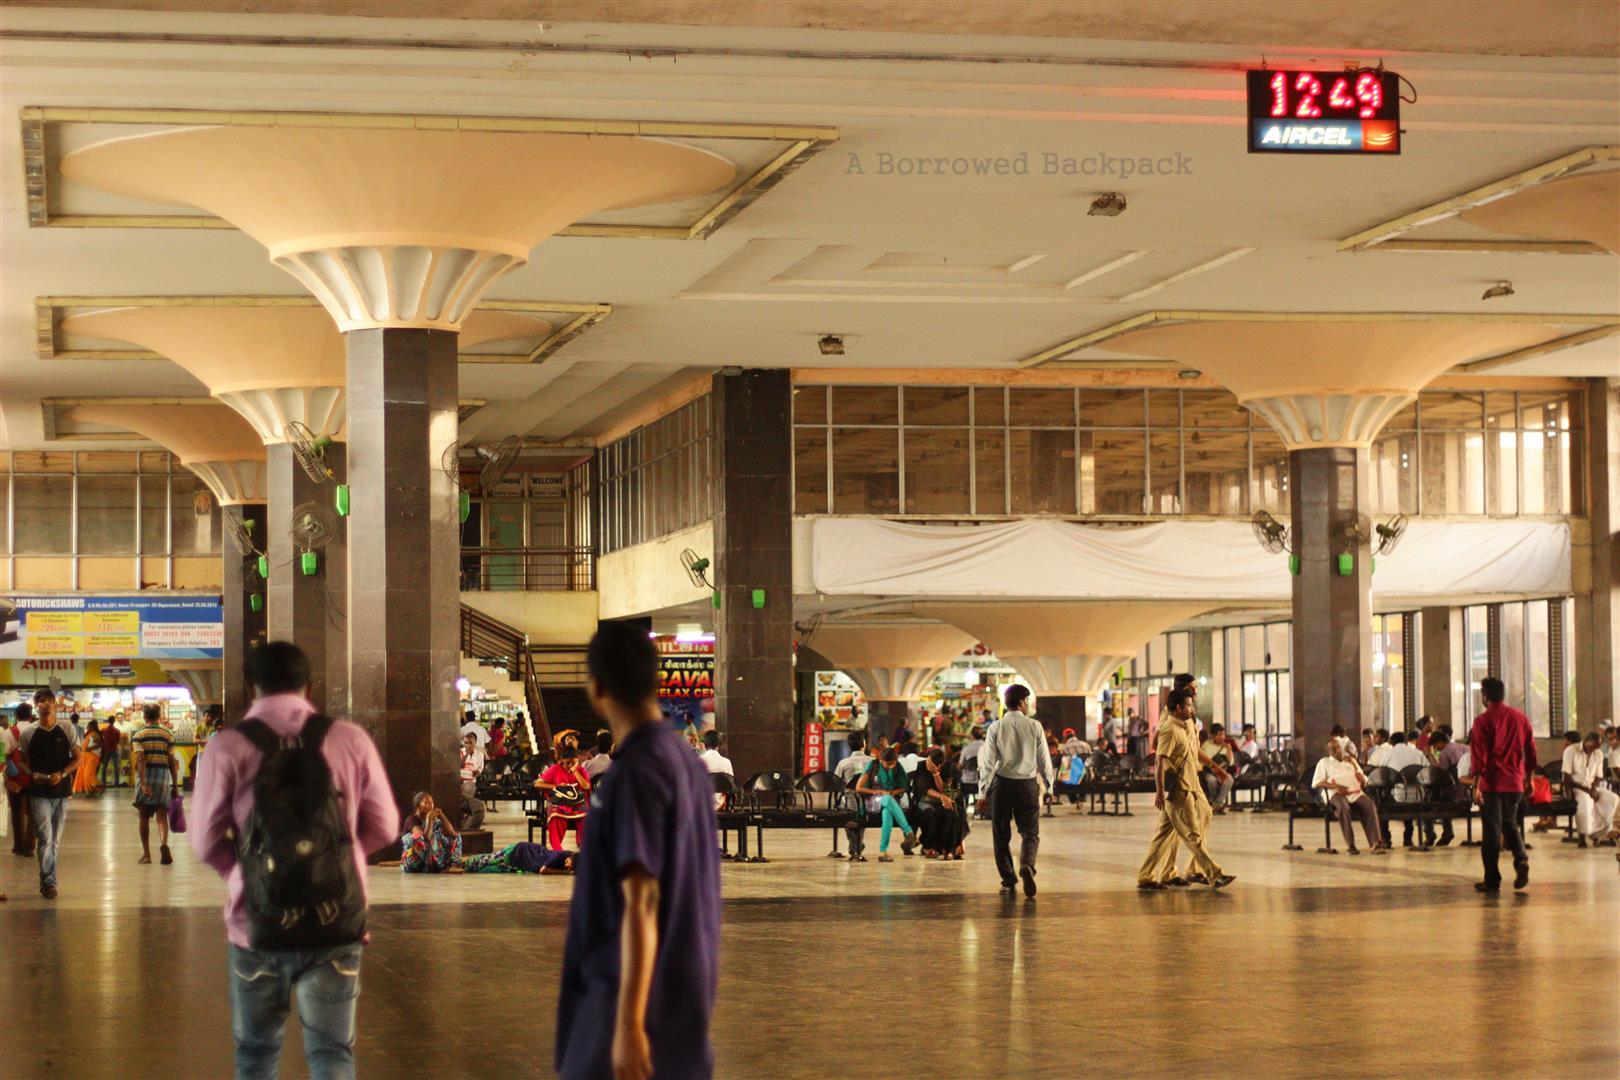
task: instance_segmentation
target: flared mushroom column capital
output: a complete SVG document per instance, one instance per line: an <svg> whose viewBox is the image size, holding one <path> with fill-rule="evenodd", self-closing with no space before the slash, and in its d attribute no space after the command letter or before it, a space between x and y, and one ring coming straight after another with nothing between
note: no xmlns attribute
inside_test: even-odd
<svg viewBox="0 0 1620 1080"><path fill-rule="evenodd" d="M66 414L69 419L132 431L166 448L187 468L200 477L222 506L267 502L266 453L249 425L227 406L211 401L193 405L112 403L76 405Z"/></svg>
<svg viewBox="0 0 1620 1080"><path fill-rule="evenodd" d="M274 261L304 284L343 330L408 327L455 331L498 276L525 262L534 245L577 220L603 210L683 200L727 186L736 174L731 162L696 147L636 136L368 128L220 126L173 130L101 142L73 152L62 160L63 175L122 195L204 208L258 239Z"/></svg>
<svg viewBox="0 0 1620 1080"><path fill-rule="evenodd" d="M918 700L944 668L940 666L910 667L857 667L845 666L840 668L859 688L868 701L890 701L913 702Z"/></svg>
<svg viewBox="0 0 1620 1080"><path fill-rule="evenodd" d="M1550 341L1561 333L1557 327L1532 323L1474 321L1451 317L1382 317L1353 320L1256 316L1212 319L1135 330L1107 343L1111 351L1169 359L1212 375L1276 430L1290 450L1318 447L1368 448L1386 423L1415 399L1418 391L1458 363Z"/></svg>
<svg viewBox="0 0 1620 1080"><path fill-rule="evenodd" d="M1044 696L1092 696L1106 686L1113 673L1132 659L1133 654L1081 655L1001 656L998 652L998 658L1016 670L1038 699Z"/></svg>

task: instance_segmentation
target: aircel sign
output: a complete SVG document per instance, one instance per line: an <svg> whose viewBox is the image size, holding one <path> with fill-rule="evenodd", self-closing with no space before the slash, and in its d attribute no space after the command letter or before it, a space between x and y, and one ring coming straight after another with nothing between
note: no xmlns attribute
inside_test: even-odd
<svg viewBox="0 0 1620 1080"><path fill-rule="evenodd" d="M1250 152L1400 154L1399 78L1393 73L1364 68L1339 71L1285 71L1263 70L1247 72L1248 138Z"/></svg>

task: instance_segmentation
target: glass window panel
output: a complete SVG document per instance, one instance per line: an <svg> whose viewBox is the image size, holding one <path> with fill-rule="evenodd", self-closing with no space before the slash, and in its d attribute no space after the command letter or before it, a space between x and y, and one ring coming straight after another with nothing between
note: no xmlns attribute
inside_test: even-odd
<svg viewBox="0 0 1620 1080"><path fill-rule="evenodd" d="M73 452L51 451L16 451L13 455L13 468L16 473L72 473L74 469L74 456Z"/></svg>
<svg viewBox="0 0 1620 1080"><path fill-rule="evenodd" d="M0 555L10 555L10 547L9 530L7 524L10 520L10 495L9 478L0 473Z"/></svg>
<svg viewBox="0 0 1620 1080"><path fill-rule="evenodd" d="M973 390L974 423L976 427L989 427L993 428L1005 426L1006 420L1005 387L978 387Z"/></svg>
<svg viewBox="0 0 1620 1080"><path fill-rule="evenodd" d="M1424 432L1421 437L1422 469L1422 510L1425 515L1477 515L1484 513L1484 487L1485 473L1483 433L1456 431Z"/></svg>
<svg viewBox="0 0 1620 1080"><path fill-rule="evenodd" d="M799 428L794 431L794 484L795 514L822 514L827 512L827 435L823 429Z"/></svg>
<svg viewBox="0 0 1620 1080"><path fill-rule="evenodd" d="M833 387L832 420L839 424L869 424L892 425L898 423L898 395L896 387L841 387Z"/></svg>
<svg viewBox="0 0 1620 1080"><path fill-rule="evenodd" d="M1187 429L1218 428L1245 429L1249 427L1249 411L1231 394L1224 391L1184 391L1182 399L1183 426Z"/></svg>
<svg viewBox="0 0 1620 1080"><path fill-rule="evenodd" d="M136 453L132 451L88 451L78 453L78 471L82 473L133 473L136 468Z"/></svg>
<svg viewBox="0 0 1620 1080"><path fill-rule="evenodd" d="M167 553L167 539L168 518L167 494L168 476L147 474L140 477L140 553L162 555ZM257 536L253 539L258 546L263 547L266 538Z"/></svg>
<svg viewBox="0 0 1620 1080"><path fill-rule="evenodd" d="M14 480L14 528L16 552L20 554L69 554L72 549L71 524L72 477L66 476L16 476Z"/></svg>
<svg viewBox="0 0 1620 1080"><path fill-rule="evenodd" d="M1145 423L1143 390L1082 390L1080 396L1080 421L1082 426L1141 428Z"/></svg>
<svg viewBox="0 0 1620 1080"><path fill-rule="evenodd" d="M1250 477L1251 505L1254 510L1265 510L1271 514L1286 517L1291 513L1289 493L1289 457L1282 441L1268 426L1256 425L1252 432L1252 471Z"/></svg>
<svg viewBox="0 0 1620 1080"><path fill-rule="evenodd" d="M1009 433L1010 439L1012 514L1053 514L1072 515L1076 512L1075 487L1075 438L1072 430L1015 430Z"/></svg>
<svg viewBox="0 0 1620 1080"><path fill-rule="evenodd" d="M1513 391L1488 391L1485 395L1485 424L1487 428L1512 430L1516 428L1518 416L1517 397Z"/></svg>
<svg viewBox="0 0 1620 1080"><path fill-rule="evenodd" d="M1549 604L1554 605L1555 612L1561 611L1561 601L1530 601L1525 606L1525 645L1528 662L1528 681L1524 707L1536 735L1546 737L1551 735L1549 640L1548 628Z"/></svg>
<svg viewBox="0 0 1620 1080"><path fill-rule="evenodd" d="M833 437L833 481L832 510L840 514L894 514L899 512L899 457L897 428L836 428Z"/></svg>
<svg viewBox="0 0 1620 1080"><path fill-rule="evenodd" d="M1519 450L1522 458L1522 483L1520 512L1527 515L1556 513L1559 492L1558 461L1556 432L1550 443L1545 432L1538 430L1528 430L1521 433Z"/></svg>
<svg viewBox="0 0 1620 1080"><path fill-rule="evenodd" d="M1487 614L1485 606L1477 605L1465 609L1464 616L1465 646L1467 670L1466 686L1463 691L1463 704L1462 715L1472 717L1482 710L1482 703L1478 693L1481 680L1488 675L1488 637Z"/></svg>
<svg viewBox="0 0 1620 1080"><path fill-rule="evenodd" d="M1549 489L1545 494L1547 513L1578 514L1584 512L1582 485L1575 481L1572 467L1581 460L1581 435L1578 431L1549 432L1547 434L1548 444L1547 453L1556 457L1557 490L1556 495ZM1553 466L1549 466L1547 477L1550 484Z"/></svg>
<svg viewBox="0 0 1620 1080"><path fill-rule="evenodd" d="M974 432L976 515L1000 515L1006 513L1006 434L1002 431L976 428Z"/></svg>
<svg viewBox="0 0 1620 1080"><path fill-rule="evenodd" d="M1412 431L1386 431L1371 446L1369 458L1371 497L1374 510L1379 514L1418 513L1418 498L1417 435Z"/></svg>
<svg viewBox="0 0 1620 1080"><path fill-rule="evenodd" d="M904 407L905 423L909 425L966 426L969 421L969 390L965 387L943 387L909 386L904 389Z"/></svg>
<svg viewBox="0 0 1620 1080"><path fill-rule="evenodd" d="M172 494L171 509L172 535L172 555L196 555L219 553L219 508L209 491L200 479L189 473L175 473L170 477Z"/></svg>
<svg viewBox="0 0 1620 1080"><path fill-rule="evenodd" d="M1144 513L1145 487L1145 453L1143 435L1139 432L1111 431L1082 431L1080 435L1081 449L1081 472L1088 482L1082 490L1086 514L1113 515L1138 515Z"/></svg>
<svg viewBox="0 0 1620 1080"><path fill-rule="evenodd" d="M79 555L134 555L134 476L79 476Z"/></svg>
<svg viewBox="0 0 1620 1080"><path fill-rule="evenodd" d="M905 512L919 514L967 514L971 511L968 478L969 432L964 429L907 429L905 436Z"/></svg>
<svg viewBox="0 0 1620 1080"><path fill-rule="evenodd" d="M1500 640L1500 675L1505 685L1508 702L1524 702L1526 693L1526 650L1524 608L1524 602L1509 602L1501 605Z"/></svg>
<svg viewBox="0 0 1620 1080"><path fill-rule="evenodd" d="M1515 515L1519 512L1518 497L1518 433L1510 430L1487 430L1483 440L1486 451L1487 513L1494 515Z"/></svg>
<svg viewBox="0 0 1620 1080"><path fill-rule="evenodd" d="M1419 418L1421 427L1426 430L1477 430L1482 426L1483 402L1481 394L1446 391L1434 391L1421 394Z"/></svg>
<svg viewBox="0 0 1620 1080"><path fill-rule="evenodd" d="M1154 675L1168 672L1168 659L1166 637L1162 633L1150 639L1147 650L1147 673Z"/></svg>
<svg viewBox="0 0 1620 1080"><path fill-rule="evenodd" d="M1191 514L1242 516L1247 514L1248 486L1247 482L1248 433L1244 431L1193 428L1187 431L1185 438L1183 492L1185 512Z"/></svg>
<svg viewBox="0 0 1620 1080"><path fill-rule="evenodd" d="M1158 429L1178 430L1181 425L1179 390L1149 390L1147 396L1148 426Z"/></svg>
<svg viewBox="0 0 1620 1080"><path fill-rule="evenodd" d="M1181 510L1180 485L1180 433L1154 431L1150 436L1149 479L1150 484L1148 513L1166 515L1180 514Z"/></svg>
<svg viewBox="0 0 1620 1080"><path fill-rule="evenodd" d="M158 451L141 451L139 455L139 471L146 473L165 473L169 471L169 456L166 452Z"/></svg>
<svg viewBox="0 0 1620 1080"><path fill-rule="evenodd" d="M1074 393L1073 389L1016 387L1009 390L1009 414L1011 427L1074 427Z"/></svg>
<svg viewBox="0 0 1620 1080"><path fill-rule="evenodd" d="M1183 631L1168 634L1169 660L1170 670L1175 673L1186 673L1191 671L1190 650L1190 635Z"/></svg>
<svg viewBox="0 0 1620 1080"><path fill-rule="evenodd" d="M1285 622L1266 624L1266 642L1270 657L1267 666L1280 669L1291 667L1291 643L1290 638L1291 624Z"/></svg>
<svg viewBox="0 0 1620 1080"><path fill-rule="evenodd" d="M1242 627L1243 650L1242 655L1242 666L1248 670L1261 669L1267 667L1266 660L1265 626L1256 624Z"/></svg>

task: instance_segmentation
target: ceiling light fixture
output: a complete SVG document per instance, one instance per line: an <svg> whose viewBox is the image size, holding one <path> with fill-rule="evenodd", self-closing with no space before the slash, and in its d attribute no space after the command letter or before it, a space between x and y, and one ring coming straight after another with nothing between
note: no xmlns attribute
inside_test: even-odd
<svg viewBox="0 0 1620 1080"><path fill-rule="evenodd" d="M842 356L845 352L844 339L838 335L828 334L821 337L818 341L818 347L821 355Z"/></svg>
<svg viewBox="0 0 1620 1080"><path fill-rule="evenodd" d="M1202 374L1201 370L1193 369L1185 369L1177 371L1177 377L1184 380L1190 380L1200 378Z"/></svg>
<svg viewBox="0 0 1620 1080"><path fill-rule="evenodd" d="M1094 198L1087 212L1091 216L1117 216L1126 210L1127 202L1123 194L1116 192L1109 192L1098 195Z"/></svg>
<svg viewBox="0 0 1620 1080"><path fill-rule="evenodd" d="M1487 289L1482 295L1481 300L1489 300L1514 295L1515 291L1510 281L1501 281Z"/></svg>

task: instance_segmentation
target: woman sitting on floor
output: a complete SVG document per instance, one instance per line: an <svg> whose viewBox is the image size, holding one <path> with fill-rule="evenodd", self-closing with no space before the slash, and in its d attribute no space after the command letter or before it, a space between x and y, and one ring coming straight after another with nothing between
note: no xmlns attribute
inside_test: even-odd
<svg viewBox="0 0 1620 1080"><path fill-rule="evenodd" d="M417 792L413 799L414 814L405 820L402 838L401 868L404 873L463 873L462 838L443 811L435 806L432 796L425 792Z"/></svg>

